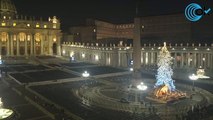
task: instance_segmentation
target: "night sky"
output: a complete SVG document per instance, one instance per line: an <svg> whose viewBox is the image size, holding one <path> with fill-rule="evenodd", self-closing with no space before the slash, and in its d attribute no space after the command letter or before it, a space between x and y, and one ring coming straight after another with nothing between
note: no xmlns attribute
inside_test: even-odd
<svg viewBox="0 0 213 120"><path fill-rule="evenodd" d="M195 2L212 9L211 13L213 13L213 0L11 0L15 3L18 13L19 14L33 16L37 18L42 17L47 19L49 16L51 17L55 15L61 20L62 28L64 30L71 26L81 25L85 23L85 18L95 18L101 20L108 21L114 23L125 23L132 22L136 12L136 4L138 7L138 15L141 16L157 15L184 12L185 7L190 3Z"/></svg>

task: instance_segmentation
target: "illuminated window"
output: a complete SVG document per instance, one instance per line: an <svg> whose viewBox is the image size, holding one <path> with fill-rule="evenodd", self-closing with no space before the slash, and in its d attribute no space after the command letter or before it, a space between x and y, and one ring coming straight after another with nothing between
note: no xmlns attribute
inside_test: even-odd
<svg viewBox="0 0 213 120"><path fill-rule="evenodd" d="M57 20L56 16L53 16L52 22L55 23L57 23Z"/></svg>
<svg viewBox="0 0 213 120"><path fill-rule="evenodd" d="M37 33L35 35L35 40L36 42L40 42L40 35L41 34Z"/></svg>
<svg viewBox="0 0 213 120"><path fill-rule="evenodd" d="M44 28L47 28L47 25L44 25Z"/></svg>
<svg viewBox="0 0 213 120"><path fill-rule="evenodd" d="M26 38L26 34L24 33L19 33L19 38L22 43Z"/></svg>
<svg viewBox="0 0 213 120"><path fill-rule="evenodd" d="M53 28L56 28L56 24L53 24Z"/></svg>
<svg viewBox="0 0 213 120"><path fill-rule="evenodd" d="M30 35L27 35L27 40L30 41Z"/></svg>
<svg viewBox="0 0 213 120"><path fill-rule="evenodd" d="M95 60L98 61L99 60L99 56L97 55L95 55Z"/></svg>
<svg viewBox="0 0 213 120"><path fill-rule="evenodd" d="M13 23L13 26L16 26L16 23Z"/></svg>
<svg viewBox="0 0 213 120"><path fill-rule="evenodd" d="M85 53L82 53L82 58L85 58Z"/></svg>
<svg viewBox="0 0 213 120"><path fill-rule="evenodd" d="M14 41L16 41L16 35L13 36Z"/></svg>
<svg viewBox="0 0 213 120"><path fill-rule="evenodd" d="M6 19L6 16L3 16L3 19Z"/></svg>
<svg viewBox="0 0 213 120"><path fill-rule="evenodd" d="M96 29L93 29L93 32L96 32Z"/></svg>
<svg viewBox="0 0 213 120"><path fill-rule="evenodd" d="M6 26L6 23L4 22L2 22L2 26Z"/></svg>
<svg viewBox="0 0 213 120"><path fill-rule="evenodd" d="M27 24L28 27L30 27L30 24Z"/></svg>
<svg viewBox="0 0 213 120"><path fill-rule="evenodd" d="M2 32L1 35L1 39L4 43L5 41L6 43L7 39L8 36L6 32Z"/></svg>
<svg viewBox="0 0 213 120"><path fill-rule="evenodd" d="M36 28L39 28L41 26L38 24L36 24Z"/></svg>
<svg viewBox="0 0 213 120"><path fill-rule="evenodd" d="M70 53L70 57L73 57L74 53L73 51L71 52Z"/></svg>
<svg viewBox="0 0 213 120"><path fill-rule="evenodd" d="M54 36L53 41L54 42L56 42L56 38Z"/></svg>

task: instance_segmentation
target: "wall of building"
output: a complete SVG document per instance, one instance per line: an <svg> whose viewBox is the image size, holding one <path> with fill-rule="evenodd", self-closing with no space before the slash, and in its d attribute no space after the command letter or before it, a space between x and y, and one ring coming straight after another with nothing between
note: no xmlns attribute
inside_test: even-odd
<svg viewBox="0 0 213 120"><path fill-rule="evenodd" d="M74 41L79 42L91 42L96 41L96 27L94 26L78 26L74 27L70 28L70 29L69 33L74 36Z"/></svg>
<svg viewBox="0 0 213 120"><path fill-rule="evenodd" d="M173 15L168 15L154 16L142 17L141 20L141 38L144 43L161 43L165 42L172 43L185 43L190 41L191 37L191 26L190 22L188 22L183 14L175 14Z"/></svg>
<svg viewBox="0 0 213 120"><path fill-rule="evenodd" d="M212 37L211 32L213 29L212 16L207 16L201 19L200 21L196 22L190 22L185 18L184 14L171 14L171 15L149 16L145 17L141 17L141 37L142 43L160 43L164 42L173 43L206 43L212 39L213 39L213 35ZM112 40L133 39L133 33L134 23L120 24L115 24L108 22L92 19L88 19L86 25L82 26L75 30L71 31L71 33L78 33L83 35L86 34L87 36L85 37L79 37L80 40L75 40L78 41L85 41L89 42L103 40ZM88 26L92 26L95 29L88 30ZM88 36L87 34L94 34L95 37L92 36ZM76 27L71 27L71 29L73 28L74 29Z"/></svg>

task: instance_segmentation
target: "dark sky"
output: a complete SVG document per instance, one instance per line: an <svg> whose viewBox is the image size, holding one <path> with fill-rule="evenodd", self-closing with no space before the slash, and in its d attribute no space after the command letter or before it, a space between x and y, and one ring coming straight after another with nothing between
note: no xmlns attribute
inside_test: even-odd
<svg viewBox="0 0 213 120"><path fill-rule="evenodd" d="M68 27L77 25L85 23L85 18L96 18L102 20L108 21L114 23L125 23L132 22L135 15L136 2L139 9L139 16L143 16L156 15L183 12L186 6L190 3L194 2L199 3L204 6L212 8L212 13L213 9L213 0L11 0L15 3L18 13L19 14L28 15L38 17L36 18L42 17L47 19L50 16L56 15L61 21L62 27L63 30L68 28Z"/></svg>

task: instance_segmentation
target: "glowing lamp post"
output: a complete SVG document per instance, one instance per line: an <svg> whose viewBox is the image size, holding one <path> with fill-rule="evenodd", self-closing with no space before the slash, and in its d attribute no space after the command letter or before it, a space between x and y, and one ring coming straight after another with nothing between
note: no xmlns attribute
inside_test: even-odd
<svg viewBox="0 0 213 120"><path fill-rule="evenodd" d="M194 81L196 81L198 78L199 77L194 74L193 74L189 76L190 80L192 80L193 82L193 86L192 90L194 91Z"/></svg>
<svg viewBox="0 0 213 120"><path fill-rule="evenodd" d="M143 91L147 89L147 86L143 84L145 83L141 82L138 86L137 84L138 91L139 90Z"/></svg>
<svg viewBox="0 0 213 120"><path fill-rule="evenodd" d="M83 74L82 72L82 76L85 77L89 77L91 75L86 71L85 70Z"/></svg>
<svg viewBox="0 0 213 120"><path fill-rule="evenodd" d="M132 68L130 68L131 73L134 69Z"/></svg>

